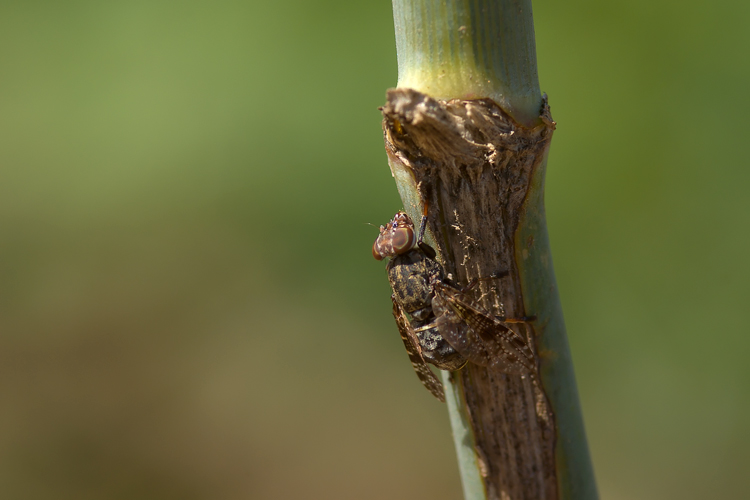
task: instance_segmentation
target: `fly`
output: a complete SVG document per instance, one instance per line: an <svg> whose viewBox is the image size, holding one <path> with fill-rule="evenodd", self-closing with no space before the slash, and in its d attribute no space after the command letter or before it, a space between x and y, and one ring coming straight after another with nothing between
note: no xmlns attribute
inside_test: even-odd
<svg viewBox="0 0 750 500"><path fill-rule="evenodd" d="M429 245L416 238L413 224L407 214L399 211L386 226L381 226L380 233L373 246L373 255L378 261L390 256L387 268L388 277L392 290L393 313L402 339L413 367L423 385L439 400L444 401L443 387L441 383L426 363L432 364L440 369L452 371L458 370L466 364L467 360L456 351L441 335L435 322L436 318L432 308L433 293L431 283L443 281L444 274L443 268L435 259L436 253Z"/></svg>
<svg viewBox="0 0 750 500"><path fill-rule="evenodd" d="M444 401L443 386L426 364L430 363L440 369L451 371L459 370L469 361L499 372L519 374L533 374L535 365L533 353L523 338L506 324L527 320L507 320L497 318L480 306L469 294L476 281L462 290L454 287L437 261L434 249L422 241L425 224L424 217L417 238L414 225L406 213L399 211L386 226L382 226L373 247L373 256L378 260L391 257L386 269L393 292L393 314L414 370L427 389L440 400Z"/></svg>

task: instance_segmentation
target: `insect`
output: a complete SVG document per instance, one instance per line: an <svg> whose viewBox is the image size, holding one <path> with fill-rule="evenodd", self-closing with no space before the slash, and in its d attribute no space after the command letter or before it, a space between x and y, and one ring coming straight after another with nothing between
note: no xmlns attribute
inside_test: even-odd
<svg viewBox="0 0 750 500"><path fill-rule="evenodd" d="M377 260L392 257L387 266L388 277L392 288L393 313L402 339L413 367L423 385L440 400L445 401L441 383L426 364L430 363L441 369L452 371L458 370L466 364L467 360L462 356L441 336L436 324L432 306L433 292L431 282L442 281L444 274L442 267L435 259L436 255L433 249L415 236L413 223L405 212L398 212L386 226L381 226L380 233L373 246L373 255Z"/></svg>
<svg viewBox="0 0 750 500"><path fill-rule="evenodd" d="M392 257L387 266L389 281L393 290L393 313L408 355L417 375L430 392L443 402L444 398L442 386L426 363L432 364L440 369L452 371L460 369L469 361L502 373L534 374L535 361L532 351L523 338L506 324L528 320L513 320L497 318L480 306L469 293L479 280L475 280L463 289L456 288L445 276L443 268L437 261L434 249L422 242L425 224L423 218L418 238L414 232L414 224L405 212L398 212L386 226L382 226L373 247L373 255L377 260Z"/></svg>

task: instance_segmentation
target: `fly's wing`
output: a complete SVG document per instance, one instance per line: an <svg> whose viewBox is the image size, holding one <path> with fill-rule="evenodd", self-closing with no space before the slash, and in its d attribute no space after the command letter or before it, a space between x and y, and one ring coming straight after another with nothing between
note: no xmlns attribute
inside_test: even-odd
<svg viewBox="0 0 750 500"><path fill-rule="evenodd" d="M442 303L443 315L446 323L464 323L472 332L464 336L467 340L456 339L459 345L454 345L450 335L440 328L440 318L438 322L438 327L446 339L457 350L474 362L500 372L523 374L534 372L534 357L531 350L523 338L501 321L474 304L468 296L458 290L443 284L438 284L435 288L435 298ZM476 352L477 361L467 352L462 352L461 348L468 348L461 344L469 344L469 349ZM435 310L435 299L433 299L433 310ZM481 349L474 344L481 344Z"/></svg>
<svg viewBox="0 0 750 500"><path fill-rule="evenodd" d="M482 366L488 366L492 359L484 344L464 320L453 311L448 302L445 294L436 286L434 296L432 300L432 308L436 318L435 322L439 332L450 345L467 359L475 364Z"/></svg>
<svg viewBox="0 0 750 500"><path fill-rule="evenodd" d="M441 402L445 402L444 390L442 384L431 370L423 359L416 335L404 312L395 299L393 296L393 313L402 339L413 368L423 385Z"/></svg>

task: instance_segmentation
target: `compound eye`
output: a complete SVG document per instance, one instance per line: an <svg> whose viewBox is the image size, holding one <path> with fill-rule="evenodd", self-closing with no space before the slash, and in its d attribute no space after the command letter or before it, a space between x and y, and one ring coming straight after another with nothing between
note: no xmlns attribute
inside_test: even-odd
<svg viewBox="0 0 750 500"><path fill-rule="evenodd" d="M380 253L379 246L379 237L374 243L372 249L373 257L378 261L382 260L384 256Z"/></svg>
<svg viewBox="0 0 750 500"><path fill-rule="evenodd" d="M398 227L393 230L392 235L392 245L394 254L401 254L406 252L413 248L415 243L415 235L413 230L408 227Z"/></svg>

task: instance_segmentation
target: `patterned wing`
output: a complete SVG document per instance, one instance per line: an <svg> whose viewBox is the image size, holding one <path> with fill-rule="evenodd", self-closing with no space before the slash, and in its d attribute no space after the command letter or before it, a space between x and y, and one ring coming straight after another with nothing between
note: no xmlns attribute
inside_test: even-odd
<svg viewBox="0 0 750 500"><path fill-rule="evenodd" d="M533 353L523 338L504 323L476 305L463 292L438 282L435 286L435 297L432 301L436 316L439 308L442 314L438 321L438 327L446 339L458 351L475 363L503 373L533 374L535 365ZM454 340L449 325L465 324L469 331ZM441 330L441 322L445 324L446 331Z"/></svg>
<svg viewBox="0 0 750 500"><path fill-rule="evenodd" d="M464 320L454 312L448 303L445 294L439 291L436 284L435 292L432 302L432 308L436 318L435 322L441 335L452 347L470 361L481 366L486 366L490 364L491 360L491 355L487 350L484 344Z"/></svg>
<svg viewBox="0 0 750 500"><path fill-rule="evenodd" d="M402 339L413 368L423 385L441 402L445 402L445 398L443 385L423 359L416 335L403 310L399 305L393 296L393 313Z"/></svg>

